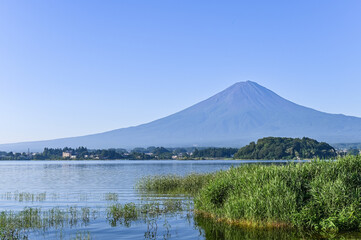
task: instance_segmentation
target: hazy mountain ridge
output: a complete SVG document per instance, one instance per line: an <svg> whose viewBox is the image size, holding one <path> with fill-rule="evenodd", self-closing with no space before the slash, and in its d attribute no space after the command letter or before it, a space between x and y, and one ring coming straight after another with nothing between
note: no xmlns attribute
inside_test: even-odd
<svg viewBox="0 0 361 240"><path fill-rule="evenodd" d="M30 142L0 145L0 150L24 151L28 149L34 150L41 150L45 147L72 147L85 146L89 148L106 148L117 147L127 148L147 146L190 146L194 145L205 146L241 146L260 138L269 136L290 137L309 137L330 143L343 142L361 142L361 118L352 117L339 114L330 114L322 112L296 104L283 98L254 82L248 81L237 83L217 94L184 110L160 119L134 127L124 128L102 133L84 136L44 141Z"/></svg>

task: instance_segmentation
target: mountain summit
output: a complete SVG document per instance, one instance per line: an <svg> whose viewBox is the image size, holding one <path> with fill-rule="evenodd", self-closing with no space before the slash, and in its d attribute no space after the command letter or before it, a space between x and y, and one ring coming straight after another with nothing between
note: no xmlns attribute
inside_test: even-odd
<svg viewBox="0 0 361 240"><path fill-rule="evenodd" d="M34 151L41 150L45 147L72 147L85 146L89 148L127 148L153 146L163 146L167 147L176 146L240 146L263 137L271 136L284 137L308 137L331 143L342 142L361 142L361 118L346 116L339 114L328 114L298 105L279 96L270 90L254 82L248 81L237 83L217 94L205 100L186 109L166 117L134 127L124 128L102 133L78 137L42 141L0 145L0 150L13 151L23 151L29 148Z"/></svg>

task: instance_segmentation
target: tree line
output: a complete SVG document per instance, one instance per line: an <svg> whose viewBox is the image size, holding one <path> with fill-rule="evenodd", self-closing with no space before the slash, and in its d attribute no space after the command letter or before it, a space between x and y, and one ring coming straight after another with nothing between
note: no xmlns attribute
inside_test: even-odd
<svg viewBox="0 0 361 240"><path fill-rule="evenodd" d="M341 150L337 151L331 146L324 142L319 142L313 139L307 138L292 138L268 137L257 140L257 143L253 142L241 148L205 147L166 148L162 147L135 148L130 150L120 148L106 149L89 149L85 147L71 148L67 147L63 148L45 148L43 152L35 153L17 153L0 151L0 160L55 160L64 159L89 160L93 159L106 160L122 159L137 160L177 159L181 159L185 160L192 159L223 159L227 158L240 159L291 159L334 158L338 155L342 156L349 154L358 155L360 150L352 149L348 151Z"/></svg>
<svg viewBox="0 0 361 240"><path fill-rule="evenodd" d="M136 160L171 159L194 159L217 158L231 158L238 149L236 148L199 148L195 147L179 148L150 147L146 148L135 148L129 151L125 149L117 148L119 149L89 149L85 147L72 148L66 147L64 148L44 148L43 152L35 153L26 153L0 152L0 160L54 160L65 159L84 160L91 159L108 160L123 159Z"/></svg>

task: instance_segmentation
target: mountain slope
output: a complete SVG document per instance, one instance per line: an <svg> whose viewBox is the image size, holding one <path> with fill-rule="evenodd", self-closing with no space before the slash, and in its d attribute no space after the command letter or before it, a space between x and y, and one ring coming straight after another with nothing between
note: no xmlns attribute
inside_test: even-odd
<svg viewBox="0 0 361 240"><path fill-rule="evenodd" d="M134 127L124 128L98 134L53 140L0 145L0 150L25 150L29 148L34 151L41 150L45 147L63 147L68 146L72 147L85 146L89 148L133 147L146 146L189 146L193 145L208 146L241 146L259 138L270 136L289 137L310 137L318 140L332 143L339 142L354 142L361 141L361 118L325 113L301 106L282 98L273 92L251 81L237 83L215 95L182 111L161 119Z"/></svg>

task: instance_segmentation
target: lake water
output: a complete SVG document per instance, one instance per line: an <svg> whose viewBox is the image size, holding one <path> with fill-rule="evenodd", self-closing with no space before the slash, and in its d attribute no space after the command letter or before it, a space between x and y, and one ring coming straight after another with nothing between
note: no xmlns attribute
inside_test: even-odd
<svg viewBox="0 0 361 240"><path fill-rule="evenodd" d="M45 211L58 207L60 211L70 212L70 217L63 222L56 224L49 224L46 228L29 232L29 239L86 239L90 236L90 239L300 239L305 237L293 232L256 231L237 229L194 216L189 206L190 198L182 195L148 195L140 194L135 188L135 184L144 176L172 174L183 175L191 173L203 173L221 170L247 163L264 163L268 161L203 160L199 161L176 161L172 160L152 161L134 161L120 160L118 161L0 161L0 211L13 211L18 212L27 207L40 208ZM107 214L108 207L116 203L126 204L131 202L140 206L151 201L163 201L168 199L180 201L188 207L175 212L171 212L143 219L131 219L127 222L111 222ZM272 161L280 164L287 161Z"/></svg>

